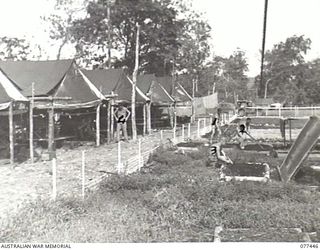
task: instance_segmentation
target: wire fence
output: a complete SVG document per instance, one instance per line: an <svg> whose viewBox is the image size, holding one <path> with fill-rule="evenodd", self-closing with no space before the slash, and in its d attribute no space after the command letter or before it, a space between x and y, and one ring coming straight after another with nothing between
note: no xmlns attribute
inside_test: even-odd
<svg viewBox="0 0 320 250"><path fill-rule="evenodd" d="M316 115L320 116L320 107L318 106L300 107L294 106L296 107L246 107L246 114L247 116L251 116L260 117L258 116L267 117L274 117L293 118L297 118L297 117L301 118L308 117Z"/></svg>
<svg viewBox="0 0 320 250"><path fill-rule="evenodd" d="M207 117L199 119L194 124L182 124L181 126L168 130L162 130L152 134L151 136L152 145L146 145L150 142L144 141L146 138L139 138L137 143L131 144L129 149L133 156L126 158L128 147L124 148L125 145L122 141L118 142L116 149L113 145L113 156L117 155L116 160L114 156L110 171L104 171L97 174L96 165L105 165L104 159L93 159L97 161L92 161L92 151L89 152L82 150L80 155L73 155L77 160L72 159L72 160L63 162L58 159L52 159L52 199L55 200L58 196L58 192L59 188L57 182L59 180L58 176L63 176L62 169L68 169L70 173L75 175L73 179L74 185L71 187L60 187L60 192L62 188L68 188L67 192L73 192L73 194L80 196L84 199L87 191L97 189L102 181L106 179L110 176L119 174L128 175L138 171L147 163L151 154L155 152L160 147L166 145L169 143L177 144L186 140L200 140L201 136L211 131L212 118ZM227 123L229 120L225 119L223 123ZM57 176L57 171L60 172Z"/></svg>

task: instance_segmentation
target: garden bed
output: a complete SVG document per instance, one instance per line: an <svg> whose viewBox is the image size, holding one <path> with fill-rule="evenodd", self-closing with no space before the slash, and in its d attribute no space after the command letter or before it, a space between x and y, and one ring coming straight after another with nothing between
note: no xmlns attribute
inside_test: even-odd
<svg viewBox="0 0 320 250"><path fill-rule="evenodd" d="M112 175L102 183L96 192L86 192L86 197L84 201L74 198L60 198L55 202L40 200L22 210L7 222L1 224L0 239L4 242L59 242L63 243L72 242L86 243L123 242L210 242L214 241L214 229L221 225L227 229L221 232L221 241L269 241L263 238L264 228L301 228L303 232L315 232L320 226L320 193L312 191L294 183L284 184L276 181L267 183L247 182L228 182L222 183L218 181L219 173L217 169L205 165L207 150L202 148L197 152L184 155L160 148L159 151L154 152L149 161L140 171L129 176ZM234 151L230 158L235 162L265 162L267 158L256 153L249 154L242 152L238 157ZM274 230L273 242L291 241L291 234L285 235L281 230ZM232 228L248 228L248 233L228 231ZM298 234L294 241L305 241ZM273 168L277 163L277 159L271 159L274 163ZM314 241L320 240L317 236Z"/></svg>
<svg viewBox="0 0 320 250"><path fill-rule="evenodd" d="M268 164L266 163L237 163L235 164L231 164L227 165L223 168L220 171L220 180L223 181L229 181L233 180L240 181L258 181L265 182L269 181L270 177L270 169Z"/></svg>

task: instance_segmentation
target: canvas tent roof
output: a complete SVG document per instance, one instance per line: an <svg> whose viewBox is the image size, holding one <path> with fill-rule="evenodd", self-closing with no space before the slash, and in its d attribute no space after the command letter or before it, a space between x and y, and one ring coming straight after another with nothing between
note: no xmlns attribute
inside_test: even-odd
<svg viewBox="0 0 320 250"><path fill-rule="evenodd" d="M67 60L62 60L40 61L0 61L0 67L5 73L22 91L25 96L32 96L32 82L36 83L35 84L35 95L37 96L46 95L60 83L71 66L75 60L69 59Z"/></svg>
<svg viewBox="0 0 320 250"><path fill-rule="evenodd" d="M137 85L141 90L144 94L151 98L151 102L158 104L169 104L174 102L175 101L165 89L157 80L154 74L147 74L145 75L139 75L137 81Z"/></svg>
<svg viewBox="0 0 320 250"><path fill-rule="evenodd" d="M118 101L131 102L132 81L128 78L122 69L97 69L95 70L81 70L90 82L94 84L97 89L104 95L110 95L112 91L119 96L116 98ZM144 102L150 100L137 86L136 91L136 102Z"/></svg>
<svg viewBox="0 0 320 250"><path fill-rule="evenodd" d="M0 66L8 77L19 87L24 95L30 97L32 94L32 82L34 82L34 91L35 96L70 97L70 100L62 101L55 100L54 103L55 107L60 105L63 108L74 108L89 107L97 105L104 97L93 85L89 85L80 74L75 64L74 60L39 61L1 61ZM45 107L51 104L46 101L37 101L37 108L47 108Z"/></svg>
<svg viewBox="0 0 320 250"><path fill-rule="evenodd" d="M157 77L157 80L168 92L177 102L187 102L192 100L192 98L187 92L179 83L175 83L173 82L173 78L169 76L164 76L166 77Z"/></svg>
<svg viewBox="0 0 320 250"><path fill-rule="evenodd" d="M0 110L3 110L8 108L10 104L11 101L15 101L26 102L28 101L20 92L16 86L9 80L2 70L0 70Z"/></svg>

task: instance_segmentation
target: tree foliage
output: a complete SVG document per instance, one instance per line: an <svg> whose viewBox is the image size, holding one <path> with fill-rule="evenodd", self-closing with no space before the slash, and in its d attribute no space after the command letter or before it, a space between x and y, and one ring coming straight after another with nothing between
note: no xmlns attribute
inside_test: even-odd
<svg viewBox="0 0 320 250"><path fill-rule="evenodd" d="M103 68L107 60L108 36L108 4L111 10L110 18L111 26L111 39L113 51L113 58L112 62L114 67L127 67L132 73L134 63L136 22L141 25L140 42L140 71L147 73L154 73L158 75L166 75L171 74L176 70L184 70L191 71L195 64L197 67L203 63L208 54L209 49L207 45L210 29L209 25L198 16L190 11L187 14L186 6L174 4L171 0L156 1L146 0L117 0L112 4L106 0L97 0L99 1L89 3L87 7L87 17L74 22L72 30L72 34L77 42L77 50L79 54L84 60L87 66L93 62ZM187 58L192 58L193 64ZM204 54L198 53L204 51Z"/></svg>
<svg viewBox="0 0 320 250"><path fill-rule="evenodd" d="M13 37L9 37L3 36L5 37L0 37L0 59L3 60L26 60L28 56L31 52L30 45L25 39L21 39Z"/></svg>
<svg viewBox="0 0 320 250"><path fill-rule="evenodd" d="M308 66L305 62L305 56L311 45L311 40L302 36L293 36L288 38L287 38L285 42L281 42L275 45L272 50L267 51L265 56L264 85L268 82L267 91L268 96L272 96L277 100L284 103L287 102L299 104L308 102L304 89L305 80L308 74ZM261 96L264 88L260 90Z"/></svg>

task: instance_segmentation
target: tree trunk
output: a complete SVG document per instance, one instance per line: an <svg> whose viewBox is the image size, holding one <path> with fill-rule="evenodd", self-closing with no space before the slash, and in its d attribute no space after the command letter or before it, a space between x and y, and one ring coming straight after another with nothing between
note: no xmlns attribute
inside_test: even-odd
<svg viewBox="0 0 320 250"><path fill-rule="evenodd" d="M140 26L137 22L136 27L137 25L136 42L135 61L135 65L133 73L132 95L132 101L131 105L132 111L131 109L132 128L132 139L135 140L137 139L136 119L135 108L136 90L136 86L138 73L139 67L139 38L140 30Z"/></svg>

